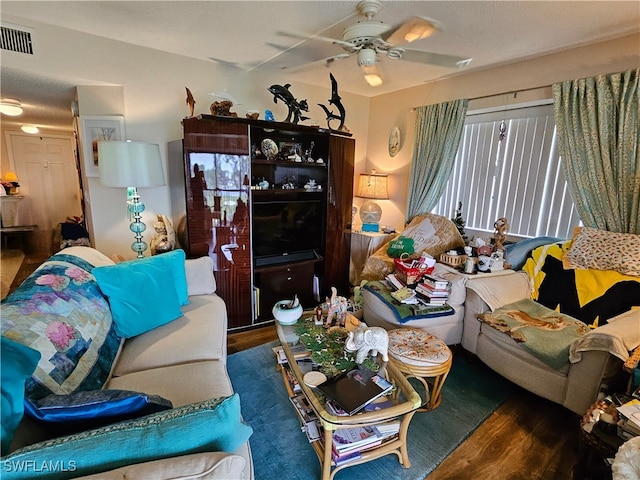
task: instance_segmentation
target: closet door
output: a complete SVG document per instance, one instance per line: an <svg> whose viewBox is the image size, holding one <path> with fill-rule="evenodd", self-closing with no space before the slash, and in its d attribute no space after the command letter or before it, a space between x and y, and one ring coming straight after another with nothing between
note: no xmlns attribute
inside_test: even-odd
<svg viewBox="0 0 640 480"><path fill-rule="evenodd" d="M38 250L51 251L53 232L57 225L65 220L67 216L82 216L81 198L78 173L76 167L72 137L29 135L10 132L11 156L20 185L20 192L30 204L32 223L38 225L38 229L32 236Z"/></svg>

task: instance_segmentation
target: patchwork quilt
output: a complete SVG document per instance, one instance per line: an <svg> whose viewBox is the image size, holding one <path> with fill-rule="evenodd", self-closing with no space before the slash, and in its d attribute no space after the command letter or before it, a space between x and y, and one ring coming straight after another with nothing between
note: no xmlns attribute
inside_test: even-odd
<svg viewBox="0 0 640 480"><path fill-rule="evenodd" d="M26 397L38 399L50 394L69 394L81 391L101 389L107 380L121 343L120 337L116 334L109 305L91 273L94 266L73 255L57 254L47 260L11 294L1 304L1 331L3 336L41 352L42 356L36 370L26 385Z"/></svg>

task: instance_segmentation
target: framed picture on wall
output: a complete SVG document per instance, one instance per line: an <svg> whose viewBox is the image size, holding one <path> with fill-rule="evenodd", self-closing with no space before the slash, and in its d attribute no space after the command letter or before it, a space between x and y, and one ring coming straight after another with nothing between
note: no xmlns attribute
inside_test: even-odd
<svg viewBox="0 0 640 480"><path fill-rule="evenodd" d="M99 177L98 141L122 141L125 137L124 116L80 116L80 135L82 148L83 164L86 177Z"/></svg>

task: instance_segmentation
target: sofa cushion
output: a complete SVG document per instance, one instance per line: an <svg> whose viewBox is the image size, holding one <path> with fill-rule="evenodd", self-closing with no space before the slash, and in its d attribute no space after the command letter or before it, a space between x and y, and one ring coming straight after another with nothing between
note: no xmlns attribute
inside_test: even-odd
<svg viewBox="0 0 640 480"><path fill-rule="evenodd" d="M158 395L169 400L177 407L213 398L232 395L233 391L232 385L227 373L225 364L218 361L202 361L192 363L175 365L147 370L112 378L106 386L110 389L134 390L153 395Z"/></svg>
<svg viewBox="0 0 640 480"><path fill-rule="evenodd" d="M154 414L138 419L124 422L35 444L16 451L1 460L4 473L10 472L13 479L70 478L110 470L128 465L171 457L209 451L232 452L249 439L252 429L241 420L239 396L235 394L229 397L209 400ZM19 472L13 465L27 465L33 462L40 465L44 459L57 459L66 465L56 471L52 469L29 469Z"/></svg>
<svg viewBox="0 0 640 480"><path fill-rule="evenodd" d="M180 255L172 255L174 251L164 254L137 260L124 262L111 266L96 267L93 272L100 288L108 297L118 334L126 338L130 338L172 321L182 316L181 305L187 302L186 296L178 293L183 287L178 287L176 279L179 275L174 271L181 269L184 280L184 292L186 295L186 277L184 273L184 252ZM181 302L181 296L186 299Z"/></svg>
<svg viewBox="0 0 640 480"><path fill-rule="evenodd" d="M216 284L213 272L213 259L207 256L195 259L189 259L185 261L185 267L187 286L189 296L209 294L215 293L216 289Z"/></svg>
<svg viewBox="0 0 640 480"><path fill-rule="evenodd" d="M15 431L22 419L24 410L23 406L25 390L25 383L35 369L41 356L39 352L30 348L2 337L0 346L1 354L0 379L1 401L0 407L1 421L1 449L2 455L6 454L14 435Z"/></svg>
<svg viewBox="0 0 640 480"><path fill-rule="evenodd" d="M251 478L244 473L247 461L243 456L221 452L208 452L188 455L127 466L105 472L100 474L100 480L120 480L124 479L131 480L166 479L213 480L222 480ZM78 477L78 480L95 480L95 476Z"/></svg>
<svg viewBox="0 0 640 480"><path fill-rule="evenodd" d="M207 360L217 360L226 361L226 347L227 313L225 303L221 298L214 294L191 297L190 304L183 307L184 316L174 321L126 341L114 370L114 375L119 376L138 371L150 369L177 364Z"/></svg>
<svg viewBox="0 0 640 480"><path fill-rule="evenodd" d="M25 413L36 420L49 424L50 428L57 434L64 434L78 432L125 420L136 418L172 408L171 402L159 396L124 390L102 390L79 392L68 395L51 395L35 401L25 399Z"/></svg>
<svg viewBox="0 0 640 480"><path fill-rule="evenodd" d="M50 394L69 394L77 391L101 389L108 378L120 348L121 340L116 333L108 303L91 273L94 269L92 265L76 256L59 253L49 258L10 295L1 303L2 334L10 339L39 351L42 356L38 366L26 385L26 393L29 398L38 399Z"/></svg>

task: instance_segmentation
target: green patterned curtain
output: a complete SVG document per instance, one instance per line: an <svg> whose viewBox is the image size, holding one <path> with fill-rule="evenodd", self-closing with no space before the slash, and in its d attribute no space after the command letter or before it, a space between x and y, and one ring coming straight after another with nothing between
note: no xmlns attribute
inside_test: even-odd
<svg viewBox="0 0 640 480"><path fill-rule="evenodd" d="M416 122L414 136L415 140L411 168L406 216L407 223L415 216L432 210L442 195L452 171L455 158L462 135L468 104L468 99L460 99L452 101L416 108Z"/></svg>
<svg viewBox="0 0 640 480"><path fill-rule="evenodd" d="M553 84L555 115L563 170L582 222L589 227L615 232L640 234L640 134L639 69Z"/></svg>

